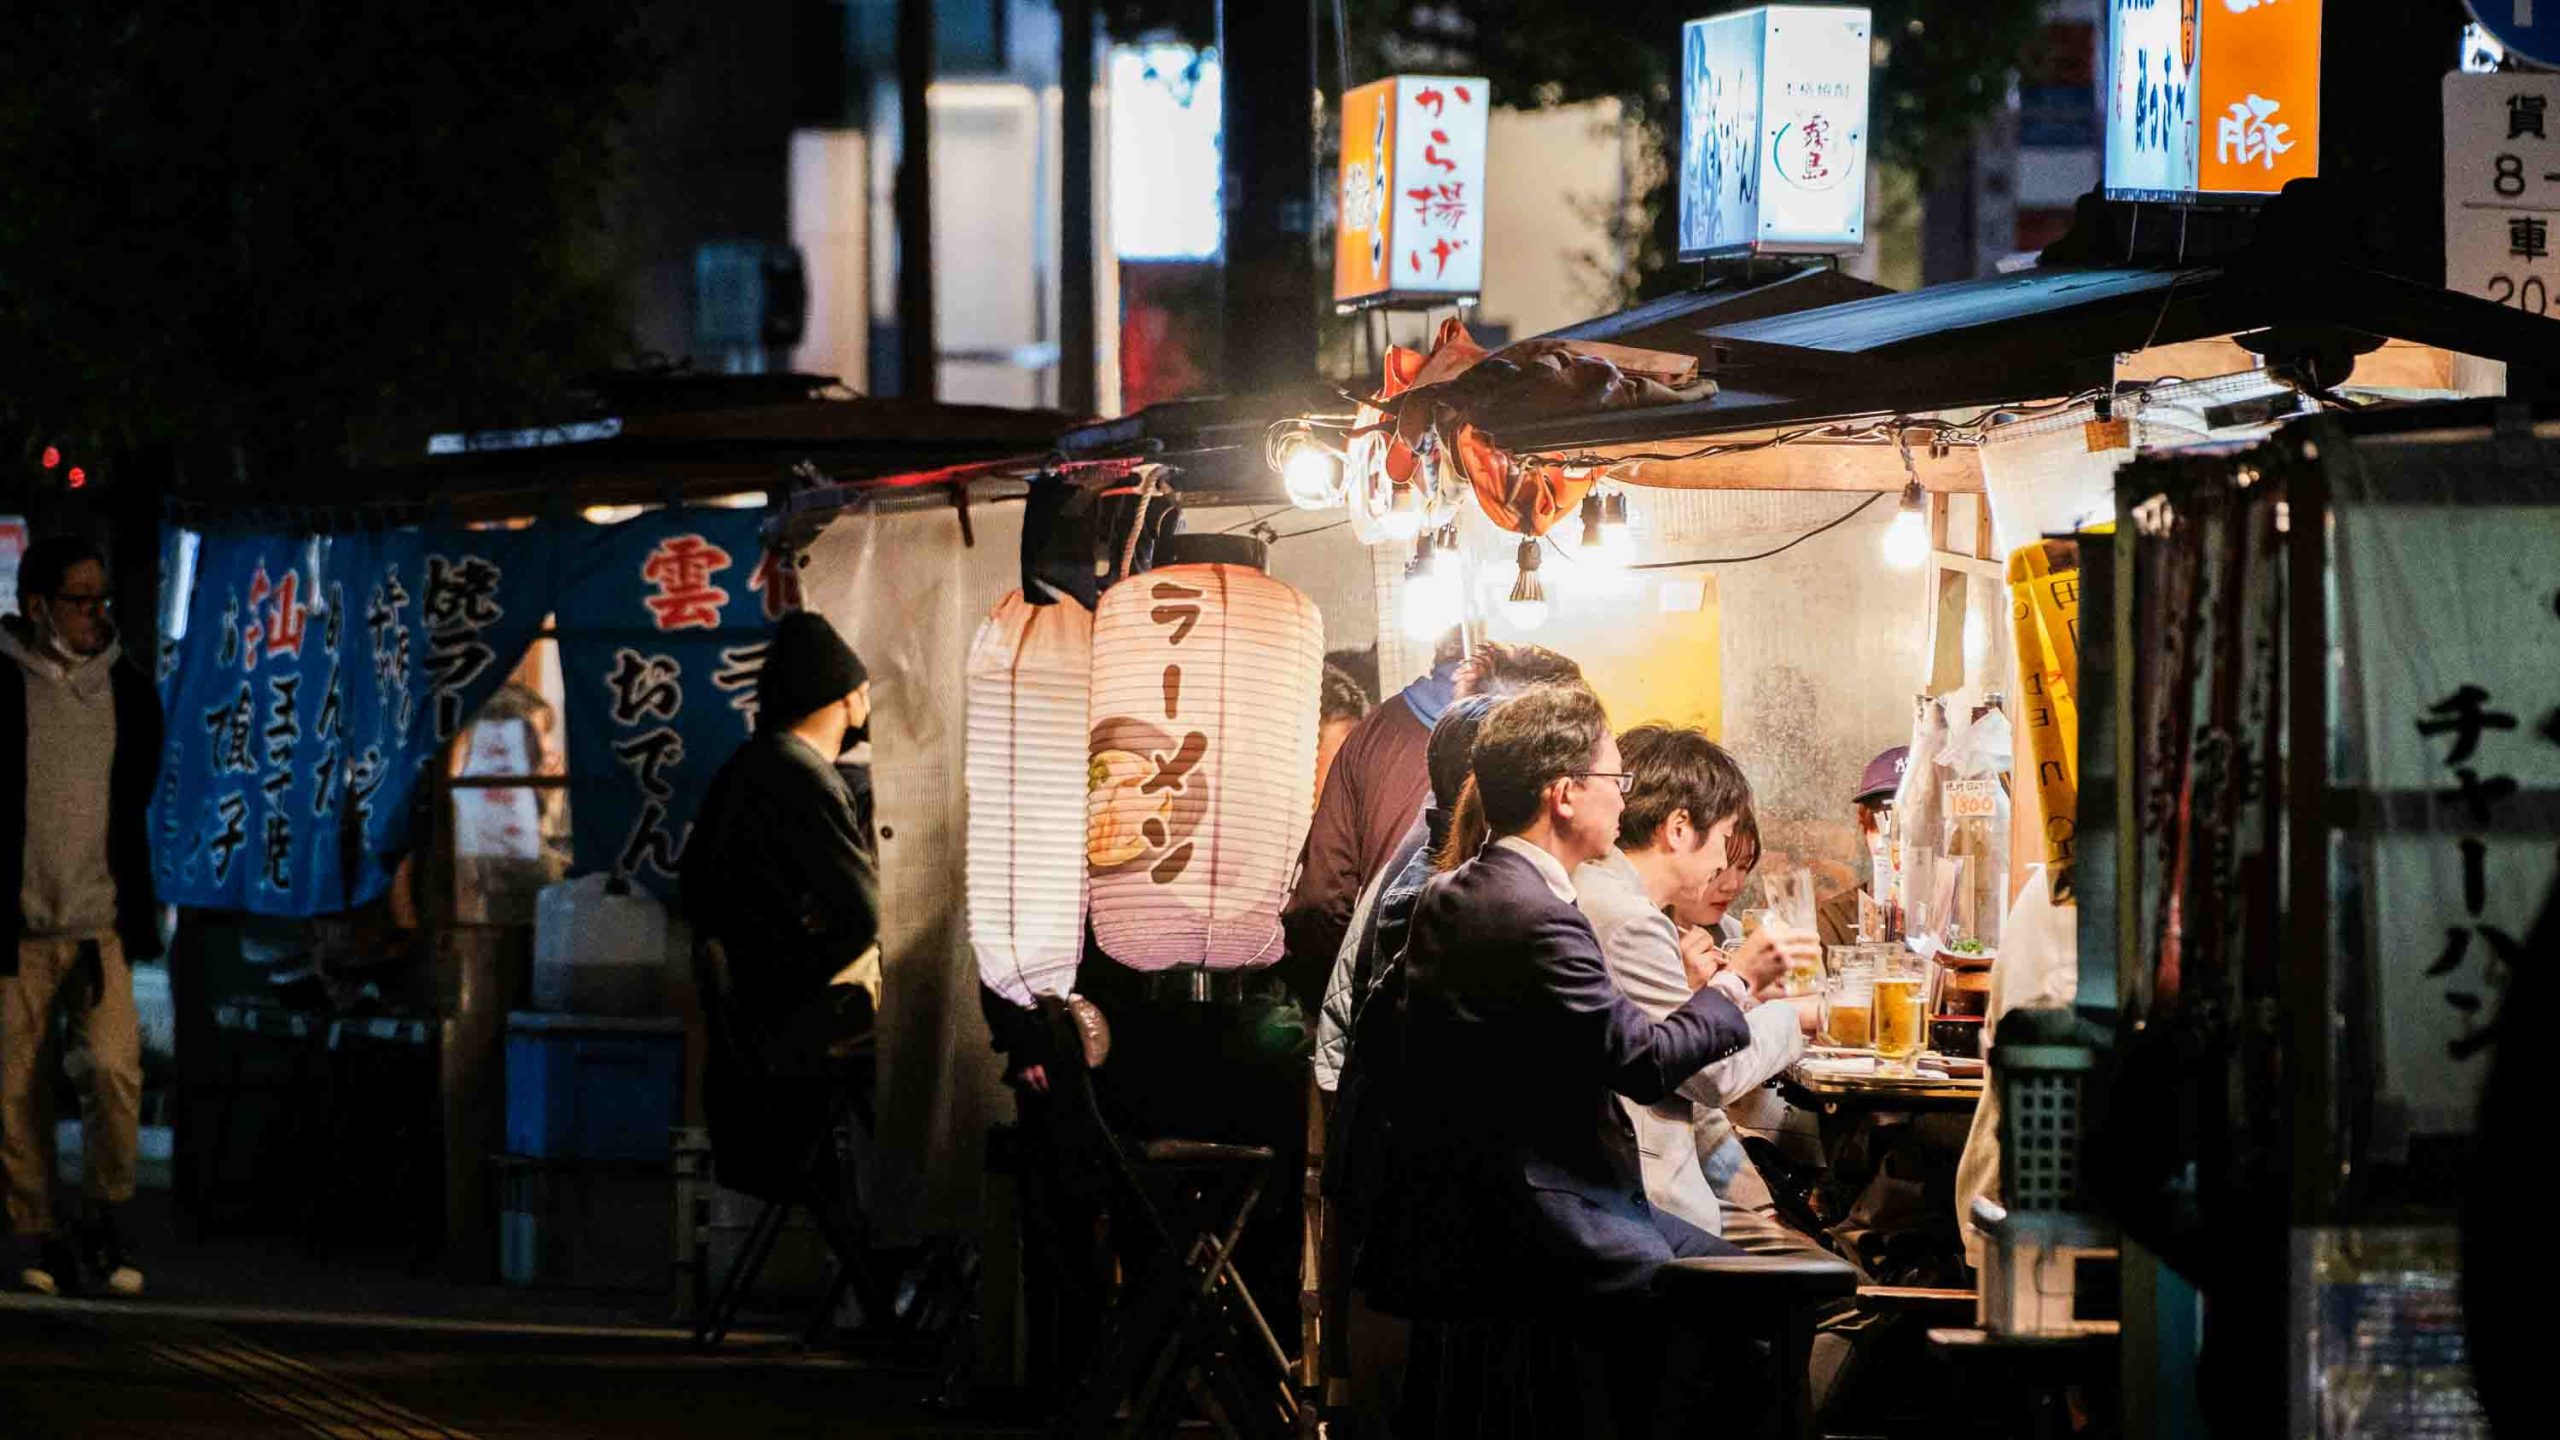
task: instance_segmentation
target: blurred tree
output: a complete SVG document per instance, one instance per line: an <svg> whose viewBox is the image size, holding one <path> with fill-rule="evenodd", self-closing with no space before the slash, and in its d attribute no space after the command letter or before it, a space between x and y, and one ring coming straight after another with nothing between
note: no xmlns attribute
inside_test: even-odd
<svg viewBox="0 0 2560 1440"><path fill-rule="evenodd" d="M197 478L273 478L342 462L353 448L421 424L505 416L628 351L620 304L594 240L625 96L653 63L626 0L459 0L430 7L267 0L221 6L174 0L26 0L0 53L0 426L12 435L178 459Z"/></svg>
<svg viewBox="0 0 2560 1440"><path fill-rule="evenodd" d="M1684 21L1749 6L1729 0L1441 0L1317 0L1322 15L1343 17L1349 36L1347 64L1353 84L1402 70L1453 69L1486 75L1502 104L1525 108L1614 98L1661 156L1676 162L1679 34ZM1935 161L1970 142L1978 126L2006 99L2014 67L2042 23L2043 0L1866 0L1875 17L1878 61L1873 90L1873 155L1925 182ZM1646 177L1623 239L1633 262L1624 282L1631 298L1678 288L1691 277L1673 264L1677 219L1668 192L1674 173L1667 164ZM1107 25L1120 36L1167 28L1199 41L1214 33L1214 0L1101 0ZM1328 78L1334 67L1330 18L1320 51Z"/></svg>

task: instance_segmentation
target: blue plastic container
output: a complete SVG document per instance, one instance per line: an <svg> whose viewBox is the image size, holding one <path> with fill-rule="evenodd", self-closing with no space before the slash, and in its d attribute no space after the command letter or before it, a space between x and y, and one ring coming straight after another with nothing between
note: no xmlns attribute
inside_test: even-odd
<svg viewBox="0 0 2560 1440"><path fill-rule="evenodd" d="M518 1012L509 1015L506 1053L507 1151L525 1157L661 1162L671 1155L671 1131L680 1119L684 1040L681 1021L673 1018L630 1018Z"/></svg>

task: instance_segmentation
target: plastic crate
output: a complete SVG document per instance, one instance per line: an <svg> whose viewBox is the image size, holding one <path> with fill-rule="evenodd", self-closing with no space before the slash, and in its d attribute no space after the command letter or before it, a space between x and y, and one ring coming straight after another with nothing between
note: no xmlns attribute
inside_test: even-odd
<svg viewBox="0 0 2560 1440"><path fill-rule="evenodd" d="M680 1117L684 1038L681 1021L518 1012L509 1016L506 1048L507 1150L516 1155L541 1158L664 1161L670 1156L670 1133Z"/></svg>
<svg viewBox="0 0 2560 1440"><path fill-rule="evenodd" d="M2001 1195L2012 1214L2045 1214L2078 1209L2081 1193L2085 1082L2096 1061L2089 1049L2073 1045L2004 1043L1995 1046L1990 1067L2000 1088Z"/></svg>

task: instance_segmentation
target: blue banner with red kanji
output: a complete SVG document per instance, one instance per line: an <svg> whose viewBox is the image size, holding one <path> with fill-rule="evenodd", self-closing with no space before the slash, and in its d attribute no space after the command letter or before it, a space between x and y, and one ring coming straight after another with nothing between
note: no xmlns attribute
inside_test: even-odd
<svg viewBox="0 0 2560 1440"><path fill-rule="evenodd" d="M772 620L796 604L795 571L777 567L760 545L758 512L685 508L649 512L612 526L588 526L564 564L558 618L566 692L573 853L578 871L622 876L670 898L696 807L712 776L754 729L756 686Z"/></svg>
<svg viewBox="0 0 2560 1440"><path fill-rule="evenodd" d="M153 819L155 875L162 899L182 905L294 917L335 911L379 897L411 840L413 799L426 766L516 664L547 616L553 587L550 531L455 529L333 534L210 535L169 546L169 584L184 586L161 650L160 681L167 728Z"/></svg>
<svg viewBox="0 0 2560 1440"><path fill-rule="evenodd" d="M761 511L673 508L607 526L576 519L511 527L429 526L329 534L168 534L163 579L175 591L158 662L167 733L152 822L155 873L163 899L179 905L284 916L328 914L379 898L419 836L417 806L432 765L461 766L454 743L551 621L559 632L570 778L572 846L578 870L628 876L668 897L697 801L715 770L753 729L755 684L771 619L796 605L796 574L761 548Z"/></svg>

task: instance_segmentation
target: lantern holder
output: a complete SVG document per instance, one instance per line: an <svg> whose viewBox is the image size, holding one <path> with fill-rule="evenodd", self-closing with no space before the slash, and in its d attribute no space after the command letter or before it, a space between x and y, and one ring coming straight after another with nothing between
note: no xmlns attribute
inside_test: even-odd
<svg viewBox="0 0 2560 1440"><path fill-rule="evenodd" d="M1150 1001L1202 1004L1238 1004L1254 992L1253 982L1261 978L1264 972L1257 970L1218 971L1201 968L1181 968L1145 974L1145 990Z"/></svg>

